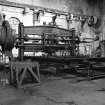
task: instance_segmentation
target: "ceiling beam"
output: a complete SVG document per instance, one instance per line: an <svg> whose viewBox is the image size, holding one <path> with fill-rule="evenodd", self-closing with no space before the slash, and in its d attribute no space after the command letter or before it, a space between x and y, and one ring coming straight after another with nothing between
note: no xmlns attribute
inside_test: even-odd
<svg viewBox="0 0 105 105"><path fill-rule="evenodd" d="M12 7L25 9L26 8L30 8L32 10L39 8L39 9L47 11L51 13L58 13L63 15L67 15L69 13L67 12L54 9L46 8L38 6L36 6L25 4L16 3L7 1L0 1L0 5Z"/></svg>
<svg viewBox="0 0 105 105"><path fill-rule="evenodd" d="M25 9L26 8L30 8L30 10L39 9L45 11L49 13L58 14L68 16L68 14L72 14L70 13L65 11L62 11L54 9L48 8L37 6L25 4L16 3L8 1L0 1L0 5L12 7ZM87 18L90 17L82 14L73 14L74 15L79 17L79 16Z"/></svg>

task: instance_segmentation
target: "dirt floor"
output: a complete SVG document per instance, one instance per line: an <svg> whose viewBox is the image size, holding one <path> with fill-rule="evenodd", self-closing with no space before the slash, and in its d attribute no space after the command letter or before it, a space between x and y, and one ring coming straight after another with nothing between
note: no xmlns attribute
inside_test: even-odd
<svg viewBox="0 0 105 105"><path fill-rule="evenodd" d="M0 85L0 105L105 105L105 78L101 79L99 79L88 81L82 77L78 77L73 75L68 74L61 76L45 75L41 75L41 82L40 86L31 87L23 89L16 89L15 87L8 85L2 86L4 85Z"/></svg>

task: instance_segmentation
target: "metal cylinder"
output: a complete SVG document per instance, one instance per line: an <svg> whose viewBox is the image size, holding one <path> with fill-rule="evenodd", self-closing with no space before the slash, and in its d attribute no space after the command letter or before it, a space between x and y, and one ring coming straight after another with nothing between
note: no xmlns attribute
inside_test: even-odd
<svg viewBox="0 0 105 105"><path fill-rule="evenodd" d="M0 30L0 44L2 48L2 51L8 51L12 50L12 49L14 46L14 44L16 37L13 33L13 31L11 27L10 26L9 22L5 20L4 20L1 25Z"/></svg>

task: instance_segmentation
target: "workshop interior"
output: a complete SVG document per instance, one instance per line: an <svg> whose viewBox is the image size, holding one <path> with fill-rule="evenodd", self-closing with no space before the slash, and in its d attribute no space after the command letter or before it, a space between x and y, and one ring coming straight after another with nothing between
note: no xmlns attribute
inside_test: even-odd
<svg viewBox="0 0 105 105"><path fill-rule="evenodd" d="M59 78L70 75L74 76L77 78L83 78L83 81L87 82L97 81L105 78L105 11L105 6L104 8L105 0L22 0L0 0L0 84L3 86L10 85L8 86L14 87L18 89L23 89L29 87L39 87L44 83L42 78L48 78L47 76L56 78L59 77ZM65 105L78 105L71 103L67 104L67 103ZM54 105L63 105L59 103ZM92 104L83 104L86 105L94 105ZM12 103L7 105L13 105ZM23 105L21 104L15 104L18 105ZM39 105L39 104L33 104L35 105ZM40 104L41 105L45 105L45 104ZM47 104L46 105L51 105ZM94 104L97 105L99 104Z"/></svg>

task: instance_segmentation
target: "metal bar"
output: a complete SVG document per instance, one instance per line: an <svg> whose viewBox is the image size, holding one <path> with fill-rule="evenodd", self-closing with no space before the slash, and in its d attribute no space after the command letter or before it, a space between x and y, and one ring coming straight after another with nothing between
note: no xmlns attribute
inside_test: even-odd
<svg viewBox="0 0 105 105"><path fill-rule="evenodd" d="M24 46L22 47L27 46L39 46L37 45L42 46L72 46L69 44L58 44L56 45L50 44L49 45L45 44L47 45L33 43L24 43L24 45L17 45L17 47L20 46Z"/></svg>
<svg viewBox="0 0 105 105"><path fill-rule="evenodd" d="M49 33L53 33L53 35L57 35L61 36L59 35L64 36L71 36L72 35L72 31L62 28L55 27L49 26L26 26L28 27L24 27L24 34L28 35L32 35L36 34L43 35L44 32L44 34Z"/></svg>
<svg viewBox="0 0 105 105"><path fill-rule="evenodd" d="M65 44L60 44L62 45L58 44L60 45L44 45L41 46L39 45L40 46L36 45L31 44L33 45L27 44L28 45L24 44L26 45L17 45L17 47L42 47L40 48L47 47L65 47L66 48L71 46L68 44L65 46Z"/></svg>
<svg viewBox="0 0 105 105"><path fill-rule="evenodd" d="M55 39L45 38L45 41L54 41L54 40L66 42L69 41L75 41L77 39L72 40L74 39L57 39L53 38ZM26 40L37 40L35 41L44 40L41 38L29 38ZM25 39L23 40L27 39L25 37L23 38L17 38L20 39Z"/></svg>
<svg viewBox="0 0 105 105"><path fill-rule="evenodd" d="M12 7L25 9L24 8L26 7L22 5L23 4L15 3L7 1L3 2L5 1L1 2L0 0L0 5Z"/></svg>

